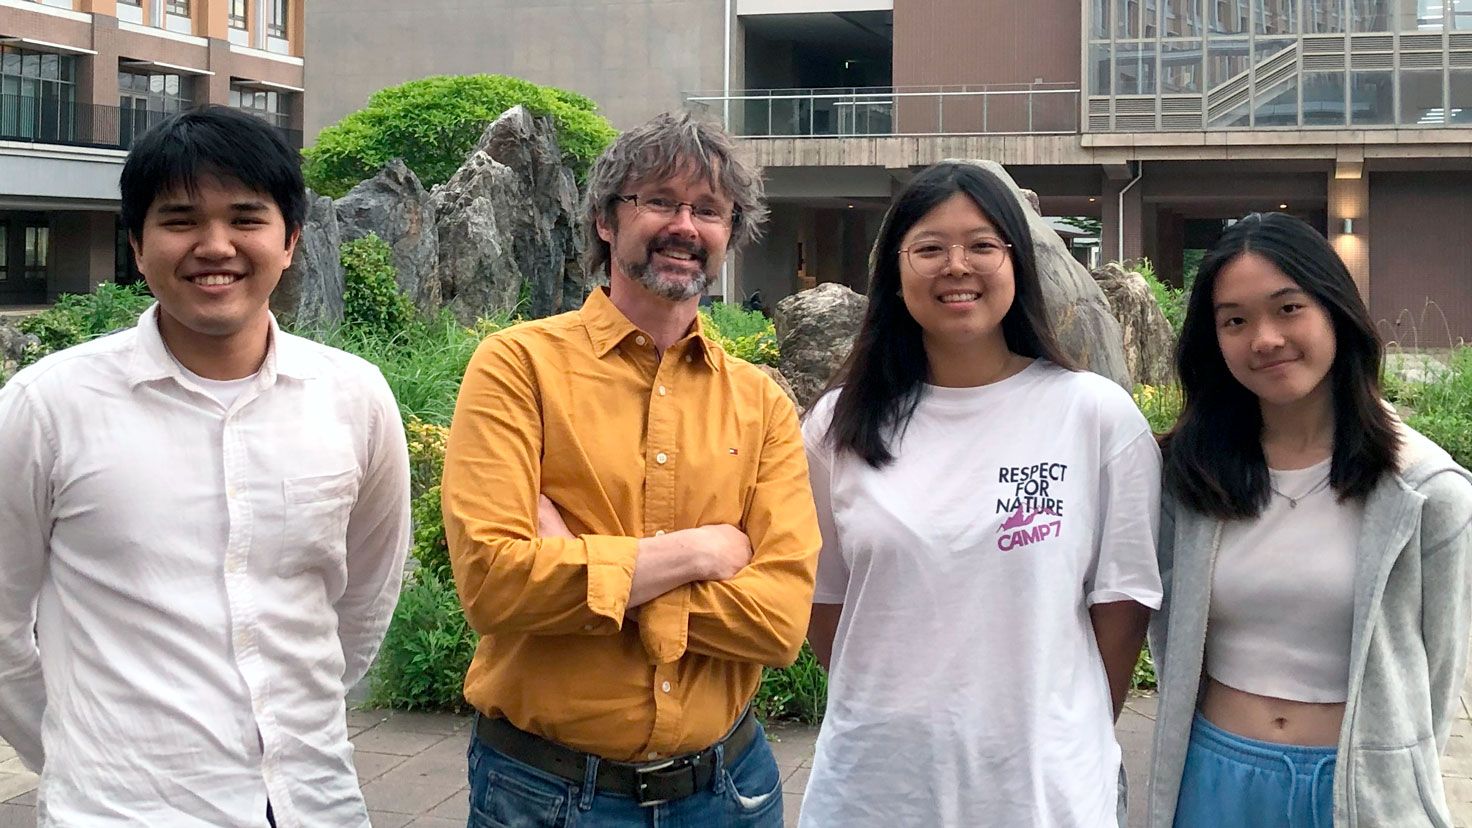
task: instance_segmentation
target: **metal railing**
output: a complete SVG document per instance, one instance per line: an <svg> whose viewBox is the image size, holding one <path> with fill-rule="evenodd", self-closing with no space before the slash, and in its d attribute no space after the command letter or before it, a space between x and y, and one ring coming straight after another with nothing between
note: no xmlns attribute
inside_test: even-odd
<svg viewBox="0 0 1472 828"><path fill-rule="evenodd" d="M0 94L0 141L6 141L115 149L128 149L136 138L167 117L166 113L149 110L78 104L52 99ZM298 149L302 148L303 136L301 131L275 127L290 147Z"/></svg>
<svg viewBox="0 0 1472 828"><path fill-rule="evenodd" d="M686 96L686 104L726 118L728 130L743 137L830 137L1007 134L1070 134L1079 132L1080 89L1061 84L926 87L884 87L833 89L749 90L731 94L694 94Z"/></svg>

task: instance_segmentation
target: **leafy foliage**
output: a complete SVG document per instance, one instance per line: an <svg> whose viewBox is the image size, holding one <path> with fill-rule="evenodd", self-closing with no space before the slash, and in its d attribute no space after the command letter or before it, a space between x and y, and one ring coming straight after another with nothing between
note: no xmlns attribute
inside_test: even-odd
<svg viewBox="0 0 1472 828"><path fill-rule="evenodd" d="M1446 371L1434 374L1427 382L1407 382L1387 378L1385 384L1387 394L1392 401L1407 410L1406 422L1450 453L1457 462L1465 467L1472 467L1472 346L1462 346L1448 354Z"/></svg>
<svg viewBox="0 0 1472 828"><path fill-rule="evenodd" d="M820 723L825 709L827 696L827 675L808 646L804 644L796 662L788 668L765 670L754 704L756 712L763 720L786 719L811 724Z"/></svg>
<svg viewBox="0 0 1472 828"><path fill-rule="evenodd" d="M1183 397L1181 389L1175 385L1163 386L1137 385L1132 394L1133 398L1137 406L1148 421L1153 432L1162 435L1174 425L1183 405Z"/></svg>
<svg viewBox="0 0 1472 828"><path fill-rule="evenodd" d="M103 283L91 294L62 294L51 308L21 321L17 327L20 331L37 337L41 347L27 354L23 362L28 364L50 353L135 325L139 316L154 302L145 285L120 286L112 283Z"/></svg>
<svg viewBox="0 0 1472 828"><path fill-rule="evenodd" d="M447 181L474 147L487 126L507 110L519 104L538 116L549 116L555 121L564 158L581 179L593 160L618 134L590 100L575 93L502 75L431 76L381 90L372 97L365 108L322 130L315 145L304 150L306 183L318 192L338 198L358 183L375 175L388 161L401 157L427 188Z"/></svg>
<svg viewBox="0 0 1472 828"><path fill-rule="evenodd" d="M392 261L392 248L375 234L342 243L340 250L340 259L344 275L344 326L366 330L371 334L390 338L410 327L415 317L414 304L398 289L395 266Z"/></svg>
<svg viewBox="0 0 1472 828"><path fill-rule="evenodd" d="M370 706L433 710L463 710L468 706L463 697L463 682L479 639L466 623L454 585L450 580L428 569L420 568L405 584L370 679L370 693L367 702Z"/></svg>
<svg viewBox="0 0 1472 828"><path fill-rule="evenodd" d="M1142 648L1132 675L1131 684L1131 690L1144 690L1155 689L1157 685L1157 680L1153 658L1148 646Z"/></svg>
<svg viewBox="0 0 1472 828"><path fill-rule="evenodd" d="M1150 260L1145 258L1120 263L1125 269L1137 273L1143 277L1149 286L1155 300L1165 316L1175 334L1179 336L1184 321L1187 292L1164 283L1158 276Z"/></svg>
<svg viewBox="0 0 1472 828"><path fill-rule="evenodd" d="M701 324L706 334L717 341L728 354L755 364L777 365L780 355L773 322L760 312L744 310L740 305L716 302L701 310Z"/></svg>

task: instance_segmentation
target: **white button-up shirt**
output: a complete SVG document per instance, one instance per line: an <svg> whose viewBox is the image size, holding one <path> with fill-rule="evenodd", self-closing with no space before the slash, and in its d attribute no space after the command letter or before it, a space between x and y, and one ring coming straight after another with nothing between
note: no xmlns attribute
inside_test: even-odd
<svg viewBox="0 0 1472 828"><path fill-rule="evenodd" d="M344 691L362 677L378 648L396 602L409 541L408 461L402 423L389 388L374 366L348 354L272 329L270 352L252 385L227 410L183 373L159 337L156 306L133 329L55 354L20 372L0 392L0 735L41 775L37 813L43 826L264 826L268 797L280 828L368 825L346 730Z"/></svg>

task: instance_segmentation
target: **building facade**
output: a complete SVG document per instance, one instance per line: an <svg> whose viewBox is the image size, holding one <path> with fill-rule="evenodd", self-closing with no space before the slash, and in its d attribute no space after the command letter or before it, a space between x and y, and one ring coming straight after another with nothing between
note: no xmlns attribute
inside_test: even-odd
<svg viewBox="0 0 1472 828"><path fill-rule="evenodd" d="M988 158L1006 165L1022 186L1038 191L1045 214L1100 218L1104 259L1149 257L1166 279L1180 280L1193 253L1211 245L1228 221L1254 210L1290 211L1319 227L1345 258L1385 336L1406 346L1444 346L1472 337L1472 223L1472 0L843 0L495 0L476 6L432 0L408 10L388 0L315 0L308 10L309 133L360 106L374 89L428 74L491 70L574 89L598 101L617 127L627 127L657 112L687 105L723 118L766 171L773 218L765 241L742 257L720 291L735 300L759 289L767 302L823 280L863 287L868 253L890 197L917 169L945 158Z"/></svg>
<svg viewBox="0 0 1472 828"><path fill-rule="evenodd" d="M105 281L137 279L119 222L118 176L132 140L166 115L203 104L228 105L247 110L280 128L289 140L300 146L303 121L303 0L0 0L0 307L44 304L63 292L84 292Z"/></svg>

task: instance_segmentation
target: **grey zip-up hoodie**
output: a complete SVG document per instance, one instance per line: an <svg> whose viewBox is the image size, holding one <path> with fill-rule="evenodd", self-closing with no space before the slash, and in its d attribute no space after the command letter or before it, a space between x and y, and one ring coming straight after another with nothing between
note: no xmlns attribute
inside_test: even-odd
<svg viewBox="0 0 1472 828"><path fill-rule="evenodd" d="M1399 470L1383 478L1366 500L1356 563L1348 693L1333 784L1333 823L1336 828L1449 828L1452 824L1442 785L1439 757L1447 742L1467 664L1472 593L1472 476L1429 440L1403 424ZM1164 499L1159 555L1165 602L1150 624L1150 644L1158 673L1159 701L1148 808L1149 828L1172 828L1193 717L1203 679L1203 661L1214 563L1222 533L1222 521L1186 509L1167 495Z"/></svg>

